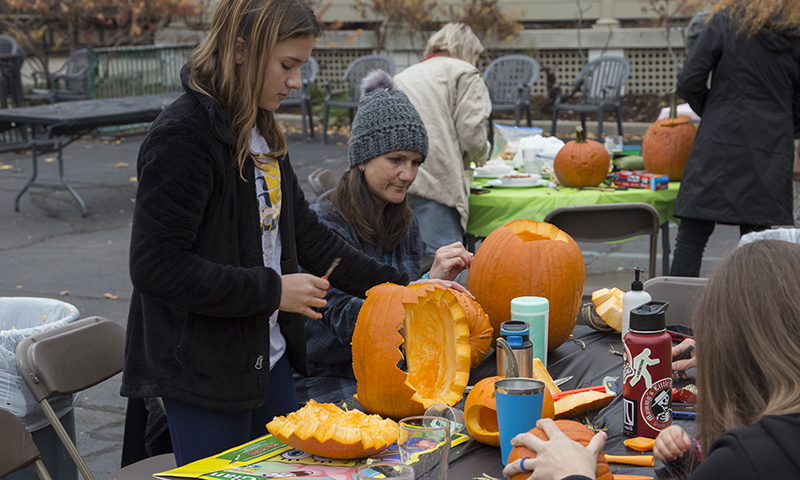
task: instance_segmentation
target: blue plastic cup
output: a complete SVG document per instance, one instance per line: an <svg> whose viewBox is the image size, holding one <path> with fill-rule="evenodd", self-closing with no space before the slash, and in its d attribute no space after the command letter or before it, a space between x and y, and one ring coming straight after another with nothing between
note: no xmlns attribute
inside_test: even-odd
<svg viewBox="0 0 800 480"><path fill-rule="evenodd" d="M527 432L536 426L536 422L541 418L542 413L545 385L543 381L527 378L508 378L495 381L496 406L502 462L505 466L512 448L511 443L512 438L521 433Z"/></svg>

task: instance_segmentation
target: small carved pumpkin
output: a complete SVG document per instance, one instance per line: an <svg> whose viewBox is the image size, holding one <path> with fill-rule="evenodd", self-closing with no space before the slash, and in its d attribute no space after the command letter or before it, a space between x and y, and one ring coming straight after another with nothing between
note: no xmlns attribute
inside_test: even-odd
<svg viewBox="0 0 800 480"><path fill-rule="evenodd" d="M470 360L469 328L464 311L452 291L436 283L426 283L413 288L390 284L382 284L371 288L357 318L352 341L353 367L357 383L357 401L368 412L395 419L422 414L432 403L444 403L453 407L461 398L469 378Z"/></svg>
<svg viewBox="0 0 800 480"><path fill-rule="evenodd" d="M497 447L500 447L494 381L506 378L502 376L486 377L474 385L465 402L465 421L467 430L471 437L481 443ZM546 388L542 411L542 418L554 418L555 412L553 399L549 389Z"/></svg>
<svg viewBox="0 0 800 480"><path fill-rule="evenodd" d="M559 150L554 160L553 168L559 183L567 187L572 187L576 188L597 186L605 180L610 168L610 158L608 152L600 142L586 139L582 128L579 125L576 129L576 140L569 141Z"/></svg>
<svg viewBox="0 0 800 480"><path fill-rule="evenodd" d="M585 446L589 444L594 435L590 429L581 423L569 420L556 420L555 423L564 434L571 439L580 443ZM610 469L602 451L601 451L598 457L596 480L613 480L613 475ZM515 446L509 455L508 463L526 457L535 458L537 453L523 446ZM549 438L540 428L536 427L528 432L544 440L549 440ZM527 480L531 474L522 472L511 477L511 480Z"/></svg>
<svg viewBox="0 0 800 480"><path fill-rule="evenodd" d="M522 219L510 222L498 228L482 241L472 261L467 283L467 287L488 315L494 330L492 339L498 338L501 322L510 319L510 303L513 298L524 296L539 296L549 299L549 316L548 349L553 351L568 339L577 321L586 277L584 261L578 244L567 234L551 224Z"/></svg>
<svg viewBox="0 0 800 480"><path fill-rule="evenodd" d="M658 120L649 126L642 141L642 156L645 169L651 173L668 175L670 181L677 181L681 179L686 164L692 149L697 130L690 117L686 115L677 115L675 92L673 91L670 107L670 113L668 118Z"/></svg>
<svg viewBox="0 0 800 480"><path fill-rule="evenodd" d="M277 416L267 425L267 429L280 441L295 448L314 455L339 459L356 459L374 455L396 442L399 434L398 426L393 420L381 418L377 415L368 415L359 410L344 410L333 404L328 403L320 404L311 399L304 407L285 416Z"/></svg>

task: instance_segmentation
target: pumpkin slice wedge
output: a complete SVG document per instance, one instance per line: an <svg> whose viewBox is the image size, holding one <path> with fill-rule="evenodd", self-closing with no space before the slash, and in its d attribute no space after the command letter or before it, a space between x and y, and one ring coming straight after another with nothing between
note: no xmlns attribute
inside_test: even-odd
<svg viewBox="0 0 800 480"><path fill-rule="evenodd" d="M555 419L570 419L582 413L605 407L615 398L615 394L606 393L593 390L588 390L565 396L559 399L555 403Z"/></svg>
<svg viewBox="0 0 800 480"><path fill-rule="evenodd" d="M278 416L266 425L271 434L284 443L309 454L338 459L352 459L366 457L376 454L397 441L399 433L398 425L392 419L384 419L377 415L369 415L358 410L344 410L331 403L317 403L312 399L302 408L285 416Z"/></svg>

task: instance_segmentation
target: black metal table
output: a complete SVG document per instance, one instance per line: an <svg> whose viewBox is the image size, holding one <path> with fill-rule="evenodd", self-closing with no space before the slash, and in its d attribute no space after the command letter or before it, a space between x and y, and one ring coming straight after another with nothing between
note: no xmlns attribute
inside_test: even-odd
<svg viewBox="0 0 800 480"><path fill-rule="evenodd" d="M118 98L85 100L38 106L0 110L0 132L27 125L34 132L44 132L34 136L22 147L32 149L33 172L30 179L16 197L14 208L19 212L19 200L30 187L49 188L59 190L68 190L81 207L83 217L88 214L84 201L65 179L62 149L87 132L102 127L152 122L180 93L171 93ZM60 183L37 182L38 168L38 155L57 151L57 157Z"/></svg>

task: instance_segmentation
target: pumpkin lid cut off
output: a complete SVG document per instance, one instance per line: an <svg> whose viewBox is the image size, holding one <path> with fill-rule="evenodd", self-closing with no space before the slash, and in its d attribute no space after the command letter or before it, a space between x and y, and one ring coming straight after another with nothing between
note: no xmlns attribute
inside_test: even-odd
<svg viewBox="0 0 800 480"><path fill-rule="evenodd" d="M398 425L390 419L384 419L376 415L370 415L358 410L344 410L333 404L327 403L319 404L312 399L302 408L285 416L277 416L267 425L267 429L280 441L295 448L314 455L338 459L352 459L366 457L376 454L396 442L399 434Z"/></svg>
<svg viewBox="0 0 800 480"><path fill-rule="evenodd" d="M564 434L571 439L587 446L595 434L587 427L581 423L569 420L556 420L555 423ZM614 477L610 469L602 451L598 455L596 478L598 480L613 480ZM508 463L526 457L535 458L537 453L523 446L518 446L513 448L509 456ZM549 440L549 438L540 428L536 427L528 431L532 434L544 440ZM511 480L526 480L530 477L530 473L521 472L511 477Z"/></svg>
<svg viewBox="0 0 800 480"><path fill-rule="evenodd" d="M471 352L469 327L463 310L455 296L450 290L436 283L426 283L414 288L390 284L382 284L370 289L358 316L352 340L353 367L357 382L357 401L366 411L395 419L422 414L433 403L443 403L452 406L460 401L469 378Z"/></svg>

